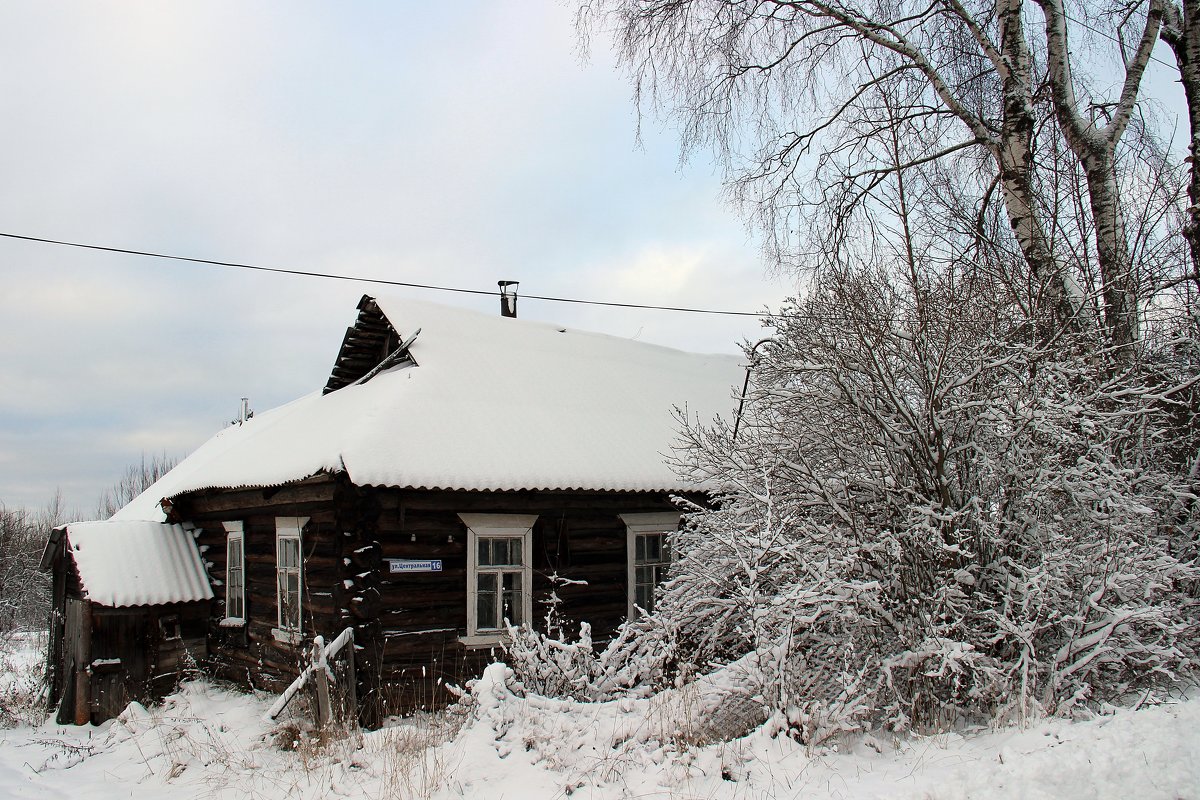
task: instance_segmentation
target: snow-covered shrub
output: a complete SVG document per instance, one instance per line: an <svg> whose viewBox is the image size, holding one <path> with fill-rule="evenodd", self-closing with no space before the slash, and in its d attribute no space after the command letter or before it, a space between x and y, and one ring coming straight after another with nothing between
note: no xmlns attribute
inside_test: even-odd
<svg viewBox="0 0 1200 800"><path fill-rule="evenodd" d="M504 645L508 660L522 685L528 690L544 696L577 699L590 699L592 682L599 671L598 658L593 648L590 625L585 622L580 625L578 641L568 642L561 631L554 635L540 633L527 626L509 626L510 638Z"/></svg>
<svg viewBox="0 0 1200 800"><path fill-rule="evenodd" d="M599 653L595 648L589 623L580 623L578 639L570 641L567 635L568 622L561 617L559 597L553 592L546 602L547 611L540 631L528 625L509 626L509 638L504 645L507 662L523 689L547 697L592 701L607 700L622 696L641 696L661 685L671 650L661 638L659 627L636 622L623 625L612 640ZM552 583L561 580L552 575Z"/></svg>
<svg viewBox="0 0 1200 800"><path fill-rule="evenodd" d="M40 724L46 718L45 687L44 675L48 640L45 633L10 632L0 635L0 728Z"/></svg>
<svg viewBox="0 0 1200 800"><path fill-rule="evenodd" d="M39 561L53 526L58 523L61 510L57 496L43 511L35 513L19 508L6 508L0 505L0 633L6 634L15 630L36 630L45 628L50 608L50 576L39 569Z"/></svg>
<svg viewBox="0 0 1200 800"><path fill-rule="evenodd" d="M694 509L675 546L680 555L652 618L686 664L724 663L750 652L776 654L775 685L764 695L806 741L867 724L938 727L971 717L1023 718L1030 713L1057 712L1193 677L1197 636L1196 493L1198 443L1193 390L1200 372L1194 360L1175 358L1168 369L1150 365L1164 350L1149 341L1135 359L1098 350L1085 336L1060 332L1050 340L1017 312L946 269L917 291L864 269L827 273L809 296L771 320L772 336L754 352L754 378L735 437L728 426L687 423L679 469L722 488L712 507Z"/></svg>

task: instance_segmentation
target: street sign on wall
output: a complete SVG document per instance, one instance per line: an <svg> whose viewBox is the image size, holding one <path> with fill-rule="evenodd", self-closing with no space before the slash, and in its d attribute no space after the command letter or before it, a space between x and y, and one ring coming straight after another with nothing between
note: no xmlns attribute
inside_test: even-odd
<svg viewBox="0 0 1200 800"><path fill-rule="evenodd" d="M442 559L419 560L404 559L388 559L389 573L420 572L442 572Z"/></svg>

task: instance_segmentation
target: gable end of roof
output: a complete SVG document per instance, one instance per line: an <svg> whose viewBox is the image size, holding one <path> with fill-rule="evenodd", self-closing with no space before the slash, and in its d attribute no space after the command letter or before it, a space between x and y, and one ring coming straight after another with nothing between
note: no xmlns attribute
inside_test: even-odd
<svg viewBox="0 0 1200 800"><path fill-rule="evenodd" d="M390 355L400 342L396 331L378 306L374 298L364 295L358 305L358 316L354 325L347 329L329 378L323 390L323 394L328 394L360 380Z"/></svg>

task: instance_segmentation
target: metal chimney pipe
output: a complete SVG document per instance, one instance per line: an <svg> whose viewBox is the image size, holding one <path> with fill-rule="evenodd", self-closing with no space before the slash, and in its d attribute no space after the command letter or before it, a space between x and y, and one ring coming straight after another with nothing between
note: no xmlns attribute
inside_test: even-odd
<svg viewBox="0 0 1200 800"><path fill-rule="evenodd" d="M500 289L500 303L501 315L504 317L517 318L517 287L520 281L501 280L497 282Z"/></svg>

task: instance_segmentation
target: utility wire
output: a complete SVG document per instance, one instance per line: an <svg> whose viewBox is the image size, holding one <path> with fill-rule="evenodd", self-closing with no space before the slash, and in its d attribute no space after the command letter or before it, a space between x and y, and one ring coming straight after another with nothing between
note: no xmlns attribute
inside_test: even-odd
<svg viewBox="0 0 1200 800"><path fill-rule="evenodd" d="M207 265L272 273L312 277L459 293L500 297L500 291L470 289L375 278L352 276L296 269L275 267L199 258L60 240L9 233L0 232L0 237L53 245L201 264ZM786 316L761 312L722 310L690 307L629 303L525 294L521 294L520 298L556 302L610 307L746 317L781 317Z"/></svg>
<svg viewBox="0 0 1200 800"><path fill-rule="evenodd" d="M338 274L222 261L52 239L0 232L0 237L54 245L216 266L265 272L421 289L488 296L501 296L499 291L471 289ZM777 318L785 316L765 312L739 311L605 301L525 294L519 296L528 299L584 305L730 316ZM1087 30L1116 43L1121 43L1118 38L1064 12L1064 17ZM1150 54L1149 59L1171 68L1178 67ZM806 315L785 315L798 318Z"/></svg>

